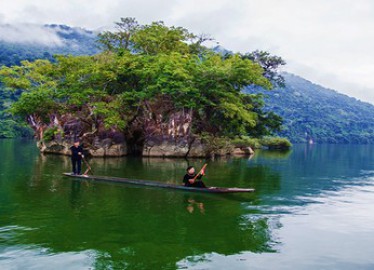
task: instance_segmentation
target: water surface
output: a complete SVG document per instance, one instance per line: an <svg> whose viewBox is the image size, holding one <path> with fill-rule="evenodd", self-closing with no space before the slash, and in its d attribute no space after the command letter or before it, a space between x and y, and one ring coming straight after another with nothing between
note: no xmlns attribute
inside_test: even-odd
<svg viewBox="0 0 374 270"><path fill-rule="evenodd" d="M40 155L32 141L0 140L0 269L220 269L374 269L374 146L297 145L289 152L260 151L252 159L244 158L221 159L209 162L205 182L210 185L219 186L253 187L257 191L252 194L197 194L180 191L84 181L80 182L61 176L62 172L70 171L69 157ZM95 174L171 182L177 183L183 176L185 168L189 165L202 166L204 160L122 158L90 160Z"/></svg>

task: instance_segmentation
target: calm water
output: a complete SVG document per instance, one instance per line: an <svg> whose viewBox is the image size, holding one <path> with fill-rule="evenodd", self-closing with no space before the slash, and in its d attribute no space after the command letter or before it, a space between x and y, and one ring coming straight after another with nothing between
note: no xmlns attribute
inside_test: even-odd
<svg viewBox="0 0 374 270"><path fill-rule="evenodd" d="M255 194L231 195L196 194L177 191L101 183L77 182L61 176L62 172L70 171L68 157L39 155L32 141L0 140L0 269L224 269L374 269L374 146L296 146L288 153L260 151L253 159L242 158L222 159L209 162L206 184L221 186L255 187ZM200 167L204 160L159 159L119 158L90 160L96 174L173 182L183 176L185 167L190 164Z"/></svg>

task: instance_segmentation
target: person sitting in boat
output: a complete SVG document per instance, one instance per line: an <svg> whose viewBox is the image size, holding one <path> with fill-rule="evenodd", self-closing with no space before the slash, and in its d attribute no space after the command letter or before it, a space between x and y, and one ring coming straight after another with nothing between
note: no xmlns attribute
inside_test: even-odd
<svg viewBox="0 0 374 270"><path fill-rule="evenodd" d="M188 187L206 188L205 184L201 180L202 176L206 174L205 173L203 169L197 176L195 173L195 169L192 165L187 168L187 172L184 177L183 180L184 185Z"/></svg>
<svg viewBox="0 0 374 270"><path fill-rule="evenodd" d="M80 175L81 173L81 168L82 158L84 158L82 145L81 147L80 145L80 141L79 140L75 140L73 146L70 147L71 153L71 157L73 172L74 175Z"/></svg>

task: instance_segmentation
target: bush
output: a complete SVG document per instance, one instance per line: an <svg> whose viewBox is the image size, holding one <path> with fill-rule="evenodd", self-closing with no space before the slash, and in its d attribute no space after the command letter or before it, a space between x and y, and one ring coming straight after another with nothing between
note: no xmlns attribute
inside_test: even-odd
<svg viewBox="0 0 374 270"><path fill-rule="evenodd" d="M207 156L213 157L216 155L223 155L228 153L231 152L232 145L229 139L224 137L218 137L211 135L207 133L203 133L200 137L206 148Z"/></svg>
<svg viewBox="0 0 374 270"><path fill-rule="evenodd" d="M261 145L268 147L270 149L288 149L292 147L292 145L290 141L288 139L279 137L265 137L260 140Z"/></svg>
<svg viewBox="0 0 374 270"><path fill-rule="evenodd" d="M207 156L223 155L232 152L236 148L242 148L251 147L252 149L256 149L267 148L271 150L286 150L292 147L292 145L288 139L279 137L265 137L260 139L258 138L253 138L246 136L239 137L232 139L225 137L216 137L206 133L202 133L200 137L206 148Z"/></svg>
<svg viewBox="0 0 374 270"><path fill-rule="evenodd" d="M236 148L242 148L250 146L252 149L258 149L262 148L262 146L260 142L260 139L256 138L252 138L245 136L241 137L239 137L231 140L231 144Z"/></svg>
<svg viewBox="0 0 374 270"><path fill-rule="evenodd" d="M63 132L61 131L56 127L50 127L52 128L48 128L44 131L43 135L43 139L45 142L49 142L53 140L54 138L55 140L55 136L59 134L63 135Z"/></svg>

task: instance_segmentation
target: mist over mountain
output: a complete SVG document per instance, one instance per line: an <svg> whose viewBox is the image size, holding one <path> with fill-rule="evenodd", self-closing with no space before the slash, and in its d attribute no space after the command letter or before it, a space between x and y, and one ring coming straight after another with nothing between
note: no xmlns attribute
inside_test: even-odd
<svg viewBox="0 0 374 270"><path fill-rule="evenodd" d="M50 25L43 25L21 24L19 25L0 25L0 65L18 65L23 60L27 60L32 61L36 59L46 59L53 60L53 54L90 55L100 52L96 42L98 33L80 28L54 24Z"/></svg>

